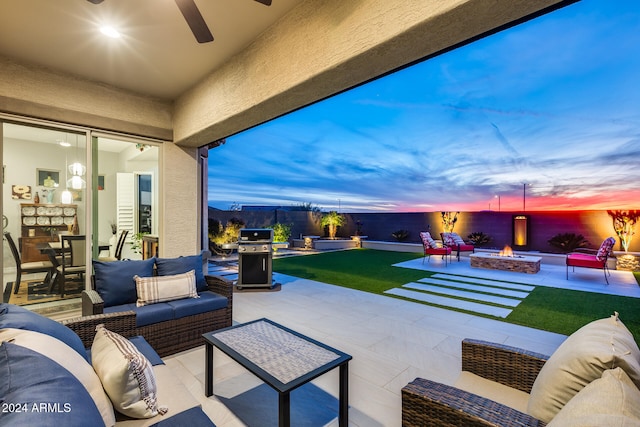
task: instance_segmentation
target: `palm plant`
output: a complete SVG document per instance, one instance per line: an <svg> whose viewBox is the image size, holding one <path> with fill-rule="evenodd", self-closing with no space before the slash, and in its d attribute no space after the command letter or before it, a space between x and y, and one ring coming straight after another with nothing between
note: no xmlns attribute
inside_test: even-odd
<svg viewBox="0 0 640 427"><path fill-rule="evenodd" d="M588 247L589 243L582 234L568 233L558 233L548 240L548 243L552 246L558 249L563 253L568 253L573 251L579 248L584 248Z"/></svg>
<svg viewBox="0 0 640 427"><path fill-rule="evenodd" d="M473 245L477 247L481 247L485 245L491 241L491 237L483 232L471 232L467 237L473 244Z"/></svg>
<svg viewBox="0 0 640 427"><path fill-rule="evenodd" d="M342 215L335 211L331 211L325 214L324 214L321 220L321 225L324 227L328 227L328 233L330 238L335 238L337 231L337 227L344 225L345 219Z"/></svg>

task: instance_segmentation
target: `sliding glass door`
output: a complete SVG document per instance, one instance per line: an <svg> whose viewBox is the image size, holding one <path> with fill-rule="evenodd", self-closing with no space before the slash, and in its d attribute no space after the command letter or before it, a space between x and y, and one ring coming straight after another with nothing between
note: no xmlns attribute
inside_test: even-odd
<svg viewBox="0 0 640 427"><path fill-rule="evenodd" d="M1 127L3 176L2 199L3 229L2 262L2 301L24 305L78 298L81 291L90 285L91 263L84 260L98 259L111 260L116 256L131 259L141 258L141 237L146 234L158 235L159 179L159 149L157 145L137 140L97 133L90 130L34 121L0 121ZM74 244L75 260L82 259L85 267L83 274L66 274L60 265L71 262L71 249L60 242L64 235L84 236L82 256L77 255L78 246ZM18 277L18 263L44 266L40 269L25 271ZM126 237L120 252L116 255L118 237L125 232Z"/></svg>

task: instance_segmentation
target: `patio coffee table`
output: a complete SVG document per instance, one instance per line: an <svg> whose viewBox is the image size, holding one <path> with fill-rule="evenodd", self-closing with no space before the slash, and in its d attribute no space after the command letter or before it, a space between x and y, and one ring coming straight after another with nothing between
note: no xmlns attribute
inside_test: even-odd
<svg viewBox="0 0 640 427"><path fill-rule="evenodd" d="M290 426L290 392L321 375L339 366L339 403L338 420L340 426L348 427L348 363L353 357L296 332L267 319L263 318L250 322L203 334L206 346L205 369L205 393L207 397L213 395L213 351L215 346L278 392L279 397L278 410L279 426Z"/></svg>

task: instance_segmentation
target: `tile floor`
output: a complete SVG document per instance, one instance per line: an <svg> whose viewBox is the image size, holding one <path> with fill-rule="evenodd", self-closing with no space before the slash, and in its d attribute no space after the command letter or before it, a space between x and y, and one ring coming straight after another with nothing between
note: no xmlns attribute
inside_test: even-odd
<svg viewBox="0 0 640 427"><path fill-rule="evenodd" d="M460 341L467 337L498 342L549 354L567 337L561 335L383 296L370 294L313 281L275 274L275 279L283 285L280 292L234 293L234 322L240 323L265 317L352 355L353 359L350 363L350 427L401 426L401 388L417 376L452 384L460 372ZM564 266L544 266L538 275L474 269L464 259L461 263L454 262L447 267L436 265L424 266L449 274L470 275L488 280L505 280L543 286L554 286L639 297L640 290L630 273L612 271L611 286L605 287L601 271L582 269L570 274L570 280L566 281ZM216 399L204 397L204 349L200 348L167 358L165 362L176 371L202 403L204 410L219 427L244 425ZM258 381L232 361L216 350L214 376L216 385L234 377L241 378L245 389L257 385ZM337 370L315 380L314 384L337 397ZM419 259L402 264L405 268L423 268ZM336 420L329 425L338 425Z"/></svg>

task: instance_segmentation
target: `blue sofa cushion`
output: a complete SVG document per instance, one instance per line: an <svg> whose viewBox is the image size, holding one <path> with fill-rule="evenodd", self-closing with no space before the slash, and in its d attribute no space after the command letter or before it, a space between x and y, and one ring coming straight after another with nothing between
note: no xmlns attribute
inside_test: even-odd
<svg viewBox="0 0 640 427"><path fill-rule="evenodd" d="M140 327L164 321L173 320L174 318L174 309L166 303L161 303L137 307L135 303L128 304L124 304L110 307L105 307L104 313L110 313L126 311L136 311L136 327Z"/></svg>
<svg viewBox="0 0 640 427"><path fill-rule="evenodd" d="M160 357L150 344L141 336L136 336L128 338L128 339L136 348L139 352L143 354L151 364L153 366L159 365L163 365L164 363Z"/></svg>
<svg viewBox="0 0 640 427"><path fill-rule="evenodd" d="M200 407L193 407L193 408L183 411L150 426L151 427L168 427L172 426L205 427L216 427L214 423L209 419Z"/></svg>
<svg viewBox="0 0 640 427"><path fill-rule="evenodd" d="M79 427L104 425L104 421L92 398L85 388L72 374L57 363L45 356L32 350L5 341L0 346L0 396L4 406L0 412L0 425L16 427L24 426L55 427Z"/></svg>
<svg viewBox="0 0 640 427"><path fill-rule="evenodd" d="M204 276L203 265L203 253L191 256L183 256L175 258L156 258L157 275L164 276L180 274L189 272L191 270L195 270L196 276L196 290L199 292L208 290L208 286Z"/></svg>
<svg viewBox="0 0 640 427"><path fill-rule="evenodd" d="M104 302L104 307L107 307L130 303L135 303L137 298L136 285L134 278L135 274L141 277L151 277L153 274L155 259L151 258L146 260L129 260L105 262L93 260L93 265L95 284L96 290Z"/></svg>
<svg viewBox="0 0 640 427"><path fill-rule="evenodd" d="M174 311L174 317L177 319L192 315L200 314L226 307L228 302L227 298L225 297L210 291L199 292L200 298L192 299L187 299L170 301L164 304L170 305Z"/></svg>
<svg viewBox="0 0 640 427"><path fill-rule="evenodd" d="M87 353L79 336L70 329L60 323L45 317L19 306L5 303L0 303L0 329L7 328L11 328L29 330L42 333L58 339L72 348L88 361Z"/></svg>

